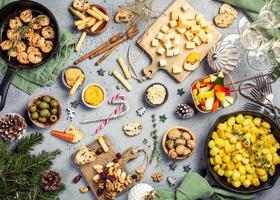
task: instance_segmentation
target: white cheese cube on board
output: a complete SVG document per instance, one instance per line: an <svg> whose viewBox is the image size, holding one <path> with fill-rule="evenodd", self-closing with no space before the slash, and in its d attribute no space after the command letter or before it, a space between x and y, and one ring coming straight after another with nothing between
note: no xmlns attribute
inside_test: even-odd
<svg viewBox="0 0 280 200"><path fill-rule="evenodd" d="M186 29L184 28L177 28L176 31L180 34L184 34L186 31Z"/></svg>
<svg viewBox="0 0 280 200"><path fill-rule="evenodd" d="M163 59L159 61L160 68L161 67L166 67L167 66L167 62L166 59Z"/></svg>
<svg viewBox="0 0 280 200"><path fill-rule="evenodd" d="M158 47L159 45L159 40L158 39L154 39L153 41L152 39L152 47Z"/></svg>
<svg viewBox="0 0 280 200"><path fill-rule="evenodd" d="M189 7L187 4L184 4L181 8L184 12L188 11Z"/></svg>
<svg viewBox="0 0 280 200"><path fill-rule="evenodd" d="M194 34L189 31L188 30L185 34L185 38L186 37L188 41L192 41L194 37Z"/></svg>
<svg viewBox="0 0 280 200"><path fill-rule="evenodd" d="M181 51L180 53L180 49L181 48L177 47L173 49L173 52L174 56L180 55Z"/></svg>
<svg viewBox="0 0 280 200"><path fill-rule="evenodd" d="M208 22L207 21L204 17L201 17L196 19L198 25L199 25L203 28L207 26L208 26Z"/></svg>
<svg viewBox="0 0 280 200"><path fill-rule="evenodd" d="M157 51L157 52L159 55L163 55L164 54L166 50L162 47L159 47Z"/></svg>
<svg viewBox="0 0 280 200"><path fill-rule="evenodd" d="M171 40L173 40L175 36L175 32L171 31L169 31L167 35L167 38Z"/></svg>
<svg viewBox="0 0 280 200"><path fill-rule="evenodd" d="M164 45L167 50L172 48L173 46L172 42L170 41L166 41L168 42L164 43Z"/></svg>
<svg viewBox="0 0 280 200"><path fill-rule="evenodd" d="M186 44L186 49L194 49L195 47L195 43L190 41L187 41Z"/></svg>
<svg viewBox="0 0 280 200"><path fill-rule="evenodd" d="M171 14L170 19L173 20L178 20L179 16L179 12L177 11L172 11Z"/></svg>
<svg viewBox="0 0 280 200"><path fill-rule="evenodd" d="M179 21L179 28L184 28L185 29L189 28L188 21L187 19L180 18Z"/></svg>
<svg viewBox="0 0 280 200"><path fill-rule="evenodd" d="M184 18L188 20L194 20L196 17L196 13L193 11L195 10L189 9L188 12L187 11L184 15Z"/></svg>
<svg viewBox="0 0 280 200"><path fill-rule="evenodd" d="M198 36L204 44L205 43L208 41L208 36L203 29L201 29L198 34Z"/></svg>
<svg viewBox="0 0 280 200"><path fill-rule="evenodd" d="M161 32L160 31L157 35L157 39L162 40L165 36L165 34Z"/></svg>
<svg viewBox="0 0 280 200"><path fill-rule="evenodd" d="M193 40L193 41L198 47L202 42L198 36L195 36Z"/></svg>
<svg viewBox="0 0 280 200"><path fill-rule="evenodd" d="M182 72L183 70L182 66L174 66L172 67L172 71L174 74L178 74Z"/></svg>
<svg viewBox="0 0 280 200"><path fill-rule="evenodd" d="M169 27L165 25L164 24L161 28L161 31L164 33L168 33L169 29Z"/></svg>
<svg viewBox="0 0 280 200"><path fill-rule="evenodd" d="M173 43L173 47L178 47L180 45L181 39L179 35L176 35L174 38Z"/></svg>
<svg viewBox="0 0 280 200"><path fill-rule="evenodd" d="M175 56L174 55L174 51L172 49L168 49L166 52L166 56L169 57Z"/></svg>
<svg viewBox="0 0 280 200"><path fill-rule="evenodd" d="M172 28L177 27L178 24L176 20L171 20L169 23L169 27Z"/></svg>
<svg viewBox="0 0 280 200"><path fill-rule="evenodd" d="M201 29L199 25L196 25L191 27L191 32L195 34L198 34L200 29Z"/></svg>

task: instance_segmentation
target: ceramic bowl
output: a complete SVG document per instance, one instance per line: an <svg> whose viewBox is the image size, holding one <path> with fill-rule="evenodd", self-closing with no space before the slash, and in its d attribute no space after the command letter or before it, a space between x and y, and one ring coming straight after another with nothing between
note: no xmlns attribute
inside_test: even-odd
<svg viewBox="0 0 280 200"><path fill-rule="evenodd" d="M230 96L234 98L234 102L231 106L236 102L237 96L237 92L234 84L233 81L232 77L228 74L224 72L223 71L224 77L224 85L226 85L229 89L230 90L229 95ZM195 98L192 92L191 91L192 98L195 106L198 111L202 113L210 113L211 111L202 110L199 105L196 104L195 99ZM192 88L194 88L197 82L204 80L204 79L209 77L209 75L207 75L192 82L190 90L192 91ZM211 75L217 75L220 73L215 73ZM218 110L222 109L224 108L220 106Z"/></svg>
<svg viewBox="0 0 280 200"><path fill-rule="evenodd" d="M48 128L55 124L60 120L62 111L59 101L54 97L49 95L41 95L43 96L39 96L32 99L28 105L28 116L31 122L36 126L40 128ZM58 112L57 116L58 118L56 122L52 123L50 122L42 123L36 120L34 120L31 118L31 114L29 110L30 106L32 105L38 100L44 96L48 96L57 101L58 103Z"/></svg>
<svg viewBox="0 0 280 200"><path fill-rule="evenodd" d="M109 22L110 21L104 21L97 29L96 31L92 32L91 32L90 28L86 28L85 31L90 35L97 35L102 33L108 28ZM107 9L102 6L98 4L92 4L91 7L95 7L100 11L106 15L109 16L109 14L107 10Z"/></svg>
<svg viewBox="0 0 280 200"><path fill-rule="evenodd" d="M167 147L166 146L167 141L168 137L168 134L171 130L176 129L182 130L189 133L191 135L192 141L193 139L196 144L196 140L195 136L191 130L185 127L181 126L175 126L177 127L173 127L168 130L164 135L162 139L162 146L165 153L169 158L169 151ZM191 156L195 150L195 147L188 156L183 157L171 158L177 160L182 160L187 158Z"/></svg>
<svg viewBox="0 0 280 200"><path fill-rule="evenodd" d="M204 151L205 159L208 170L214 178L217 183L218 183L225 188L231 191L245 194L258 192L262 190L266 190L272 188L278 179L280 175L280 165L276 165L275 172L274 176L269 176L267 181L265 182L261 182L260 186L254 187L256 186L251 186L248 188L246 188L242 186L238 188L233 187L230 183L228 183L226 178L220 176L214 171L213 167L210 162L210 157L209 153L210 149L208 146L208 144L211 139L212 134L216 129L218 125L219 124L224 122L231 117L240 114L246 115L250 115L254 117L258 117L265 120L266 121L271 125L271 134L273 134L275 138L279 143L280 141L280 129L274 121L270 118L262 114L256 112L250 111L239 111L232 113L219 117L210 130L206 139L205 147ZM277 152L278 154L279 156L279 152Z"/></svg>
<svg viewBox="0 0 280 200"><path fill-rule="evenodd" d="M89 84L86 86L85 87L83 90L82 95L81 97L84 104L86 106L89 108L95 109L93 108L98 108L103 105L104 102L106 98L106 92L103 87L98 84L92 83L93 84ZM89 104L85 102L84 96L86 89L90 86L96 86L100 88L103 92L104 98L103 100L99 105L95 106Z"/></svg>
<svg viewBox="0 0 280 200"><path fill-rule="evenodd" d="M69 88L70 90L71 88L67 83L65 79L65 73L68 69L72 68L76 68L81 70L84 75L85 73L84 72L80 67L76 66L70 66L66 68L65 68L62 73L62 81L65 87ZM84 84L85 80L85 78L83 82Z"/></svg>
<svg viewBox="0 0 280 200"><path fill-rule="evenodd" d="M162 105L165 104L168 99L169 95L168 90L166 86L160 83L154 83L150 85L146 88L144 98L145 102L151 107L157 107ZM148 92L148 89L154 86L155 85L160 85L164 87L166 92L166 95L164 101L160 104L154 104L150 102L147 96Z"/></svg>

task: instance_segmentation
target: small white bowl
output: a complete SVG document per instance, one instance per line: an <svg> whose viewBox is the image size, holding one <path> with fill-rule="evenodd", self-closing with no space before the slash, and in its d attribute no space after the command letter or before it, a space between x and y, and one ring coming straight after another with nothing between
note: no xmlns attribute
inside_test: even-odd
<svg viewBox="0 0 280 200"><path fill-rule="evenodd" d="M104 102L106 98L106 93L103 87L98 84L92 83L87 85L86 85L84 89L83 88L82 96L82 100L85 106L86 106L93 109L95 108L99 108L102 104L103 105ZM86 103L84 98L84 94L86 90L89 86L96 86L100 88L102 90L104 97L103 101L97 106L89 105L91 104Z"/></svg>

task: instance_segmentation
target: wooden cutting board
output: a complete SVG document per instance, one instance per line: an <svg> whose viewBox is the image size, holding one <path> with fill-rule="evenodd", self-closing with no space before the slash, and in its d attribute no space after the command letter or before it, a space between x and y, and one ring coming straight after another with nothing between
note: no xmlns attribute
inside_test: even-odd
<svg viewBox="0 0 280 200"><path fill-rule="evenodd" d="M86 164L82 166L76 165L79 168L83 176L86 180L90 187L92 192L93 192L98 200L105 200L107 199L103 195L99 197L97 196L96 191L98 190L97 186L93 181L93 177L95 174L95 170L94 172L93 166L99 164L103 166L110 162L114 159L116 158L116 154L117 152L113 146L110 140L107 136L103 136L103 138L109 149L110 150L106 153L102 153L101 155L97 155L95 161L91 163ZM95 141L88 145L87 146L87 147L95 152L102 147L100 145L96 139ZM126 164L122 162L122 159L119 160L120 167L126 174L130 174L129 173L125 165ZM133 181L132 184L128 185L125 190L118 194L118 196L124 193L135 184L134 183ZM75 159L76 155L78 152L77 150L72 156L73 159L75 164L76 164Z"/></svg>
<svg viewBox="0 0 280 200"><path fill-rule="evenodd" d="M220 40L222 36L214 27L211 22L209 22L212 32L208 34L209 39L207 43L201 45L191 50L187 50L185 47L186 40L181 35L181 41L185 41L180 43L181 54L177 56L171 57L166 57L165 55L161 56L157 54L157 48L151 47L151 41L156 38L157 35L160 31L162 25L167 25L170 20L170 15L172 11L177 10L181 13L184 13L181 8L183 5L187 5L190 8L196 13L200 13L195 10L184 0L174 0L168 8L161 15L151 27L146 31L142 37L138 42L138 45L151 57L152 63L148 66L143 69L144 75L149 78L153 78L158 70L163 69L175 79L179 82L183 82L192 72L183 70L183 72L179 74L172 74L172 66L177 65L184 65L185 60L187 56L190 52L194 51L200 54L201 60L205 57L211 48ZM159 61L162 59L167 59L168 66L163 68L159 67Z"/></svg>

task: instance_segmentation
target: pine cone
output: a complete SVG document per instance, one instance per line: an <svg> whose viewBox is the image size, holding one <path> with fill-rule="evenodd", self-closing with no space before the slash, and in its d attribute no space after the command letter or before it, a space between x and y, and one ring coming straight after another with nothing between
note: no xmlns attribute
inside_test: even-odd
<svg viewBox="0 0 280 200"><path fill-rule="evenodd" d="M193 117L195 113L194 114L194 109L190 106L186 104L179 104L176 108L176 114L177 114L179 118L184 119L188 119Z"/></svg>
<svg viewBox="0 0 280 200"><path fill-rule="evenodd" d="M0 136L3 140L12 142L13 141L16 139L20 139L25 131L25 130L27 127L26 121L25 120L21 115L12 113L10 113L0 117Z"/></svg>
<svg viewBox="0 0 280 200"><path fill-rule="evenodd" d="M47 171L43 174L41 181L42 185L44 189L44 190L49 191L55 191L61 184L61 182L62 178L58 172L51 170Z"/></svg>

